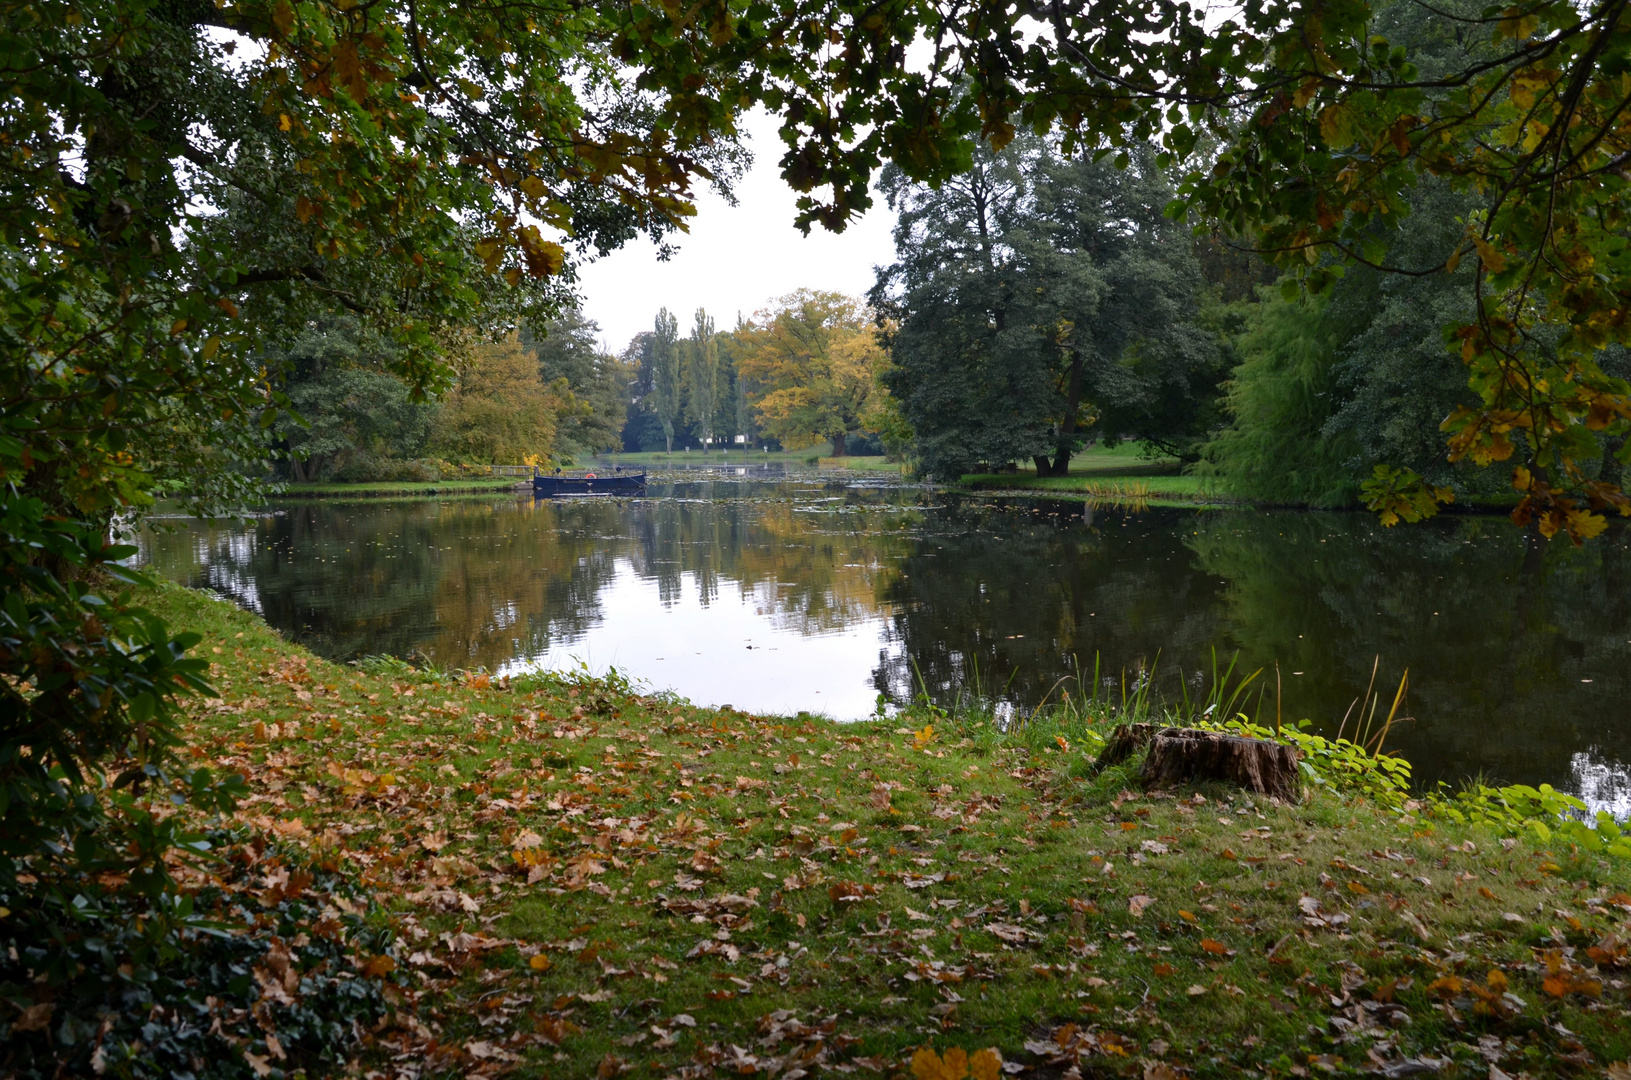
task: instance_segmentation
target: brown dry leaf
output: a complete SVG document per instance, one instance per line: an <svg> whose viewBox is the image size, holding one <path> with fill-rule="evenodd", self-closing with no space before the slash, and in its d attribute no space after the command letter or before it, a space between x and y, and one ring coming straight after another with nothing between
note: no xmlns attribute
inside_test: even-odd
<svg viewBox="0 0 1631 1080"><path fill-rule="evenodd" d="M1224 955L1229 952L1228 947L1221 942L1210 938L1203 938L1200 943L1202 949L1208 953L1215 955Z"/></svg>
<svg viewBox="0 0 1631 1080"><path fill-rule="evenodd" d="M1141 918L1144 912L1154 901L1153 897L1142 894L1136 894L1129 898L1128 910L1132 916Z"/></svg>
<svg viewBox="0 0 1631 1080"><path fill-rule="evenodd" d="M21 1015L12 1025L12 1031L39 1031L47 1029L55 1007L55 1003L45 1002L34 1004L24 1009Z"/></svg>
<svg viewBox="0 0 1631 1080"><path fill-rule="evenodd" d="M1604 1072L1608 1080L1631 1080L1631 1060L1624 1062L1610 1063L1605 1067Z"/></svg>

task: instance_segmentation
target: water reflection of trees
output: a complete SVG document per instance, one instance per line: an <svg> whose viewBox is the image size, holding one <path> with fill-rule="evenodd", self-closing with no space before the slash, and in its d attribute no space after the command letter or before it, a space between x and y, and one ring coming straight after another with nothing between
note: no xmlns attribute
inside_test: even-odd
<svg viewBox="0 0 1631 1080"><path fill-rule="evenodd" d="M876 602L895 556L911 544L911 509L875 492L820 491L798 500L764 497L742 485L685 485L680 497L626 502L596 500L290 504L248 526L206 525L145 537L148 560L170 575L234 598L318 653L341 659L372 653L428 657L440 664L493 667L576 640L601 619L603 597L623 564L655 583L662 603L676 604L689 587L705 606L732 589L784 629L817 634L876 617Z"/></svg>
<svg viewBox="0 0 1631 1080"><path fill-rule="evenodd" d="M1479 769L1506 781L1591 783L1624 799L1627 745L1631 745L1631 552L1623 535L1575 549L1530 549L1499 519L1461 518L1384 531L1365 515L1170 511L1082 518L1080 504L927 504L923 493L705 482L681 484L645 501L493 501L290 505L248 527L198 526L145 538L150 558L164 573L231 595L318 652L341 659L378 651L488 669L577 640L601 620L607 594L622 574L653 583L661 602L750 603L781 629L815 635L884 617L887 640L872 681L898 702L914 694L919 676L944 701L976 676L1017 705L1033 705L1097 655L1108 678L1154 663L1162 692L1176 697L1179 677L1200 691L1214 646L1225 659L1238 648L1243 670L1280 664L1287 717L1310 717L1329 730L1367 683L1374 656L1382 656L1381 682L1391 686L1407 663L1412 672L1411 722L1389 739L1429 778L1457 779Z"/></svg>
<svg viewBox="0 0 1631 1080"><path fill-rule="evenodd" d="M1386 531L1366 515L1162 511L1131 518L1101 512L1091 526L1064 506L999 507L970 504L951 514L928 516L882 598L890 608L890 648L873 675L878 688L899 703L917 693L919 677L942 703L970 688L977 674L985 689L1021 707L1034 705L1081 666L1090 674L1096 656L1110 680L1155 665L1158 688L1168 699L1179 697L1181 677L1193 696L1205 690L1214 648L1224 664L1239 650L1239 673L1265 668L1266 713L1272 716L1274 665L1279 663L1287 718L1308 717L1329 733L1368 683L1376 656L1382 657L1378 683L1390 693L1405 665L1411 668L1410 723L1394 730L1388 744L1409 756L1422 780L1458 780L1477 772L1510 782L1591 782L1604 790L1624 788L1631 722L1623 703L1631 698L1631 551L1623 538L1585 548L1530 549L1501 519L1463 518Z"/></svg>
<svg viewBox="0 0 1631 1080"><path fill-rule="evenodd" d="M1080 504L1045 504L1008 508L987 504L965 504L958 512L929 521L885 597L894 610L889 638L898 648L874 675L878 689L900 702L918 691L919 677L937 699L971 686L976 671L983 686L1022 706L1035 705L1080 664L1090 679L1096 657L1102 657L1104 678L1117 678L1123 668L1164 670L1174 692L1179 665L1203 654L1214 633L1218 583L1200 570L1168 521L1100 513L1092 524L1083 521Z"/></svg>
<svg viewBox="0 0 1631 1080"><path fill-rule="evenodd" d="M1286 707L1332 725L1366 685L1375 656L1382 656L1381 680L1395 684L1404 665L1411 668L1410 724L1389 737L1425 778L1459 780L1477 768L1505 781L1558 782L1576 770L1570 756L1586 746L1625 773L1624 747L1630 745L1631 643L1631 553L1623 535L1577 550L1562 544L1532 549L1500 518L1458 518L1413 528L1383 529L1365 515L1225 514L1197 519L1190 542L1199 566L1229 585L1223 599L1228 631L1252 664L1278 663L1287 674Z"/></svg>
<svg viewBox="0 0 1631 1080"><path fill-rule="evenodd" d="M247 603L290 636L325 656L348 658L370 653L429 656L440 663L489 666L518 652L546 649L553 638L578 636L599 617L599 596L614 574L615 552L576 530L556 530L527 503L466 502L347 505L320 503L293 504L257 520L247 532L225 525L201 525L190 531L147 537L148 559L167 573Z"/></svg>

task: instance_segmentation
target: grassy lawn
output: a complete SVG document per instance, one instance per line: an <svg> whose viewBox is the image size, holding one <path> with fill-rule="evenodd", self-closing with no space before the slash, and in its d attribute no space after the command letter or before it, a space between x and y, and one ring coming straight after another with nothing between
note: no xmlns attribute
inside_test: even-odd
<svg viewBox="0 0 1631 1080"><path fill-rule="evenodd" d="M848 457L823 457L819 459L819 467L823 469L837 469L873 473L894 476L905 475L906 465L898 461L892 461L884 456L850 456Z"/></svg>
<svg viewBox="0 0 1631 1080"><path fill-rule="evenodd" d="M1060 496L1078 496L1124 500L1141 493L1144 500L1158 501L1164 498L1187 501L1214 498L1213 486L1207 478L1175 474L1157 475L1098 473L1039 478L1032 474L970 474L962 477L958 486L972 490L1009 493L1043 493Z"/></svg>
<svg viewBox="0 0 1631 1080"><path fill-rule="evenodd" d="M1022 464L1016 473L964 474L957 486L971 490L1008 493L1046 493L1053 496L1080 496L1121 501L1193 501L1219 497L1210 478L1185 475L1177 458L1146 458L1136 444L1124 443L1112 447L1096 446L1072 458L1068 476L1039 478L1031 464Z"/></svg>
<svg viewBox="0 0 1631 1080"><path fill-rule="evenodd" d="M1631 937L1631 867L1558 844L1508 838L1327 792L1295 806L1220 787L1142 794L1127 768L1091 771L1095 727L962 728L939 717L851 725L708 709L606 680L537 677L510 681L325 662L282 640L255 617L196 593L166 586L154 603L173 624L198 629L223 697L195 705L188 724L193 757L248 774L252 792L242 820L360 878L397 919L396 1022L374 1033L357 1073L406 1061L427 1074L607 1077L845 1074L941 1076L919 1052L998 1050L1004 1062L1049 1076L1300 1076L1370 1071L1394 1077L1593 1076L1631 1054L1625 941Z"/></svg>

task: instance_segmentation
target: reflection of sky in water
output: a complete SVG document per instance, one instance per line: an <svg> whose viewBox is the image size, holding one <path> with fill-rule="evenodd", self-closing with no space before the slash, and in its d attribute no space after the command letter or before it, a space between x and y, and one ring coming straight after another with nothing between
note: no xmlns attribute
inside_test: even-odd
<svg viewBox="0 0 1631 1080"><path fill-rule="evenodd" d="M847 619L843 628L812 632L806 623L777 603L772 586L720 591L708 597L694 575L685 573L679 595L660 595L656 581L638 575L629 560L619 559L613 580L599 593L600 618L583 634L555 642L543 654L504 665L506 674L531 668L570 669L582 662L597 675L612 667L657 689L670 690L699 704L732 707L755 713L786 714L806 710L840 719L858 719L873 712L876 696L870 675L886 648L886 619L880 614Z"/></svg>
<svg viewBox="0 0 1631 1080"><path fill-rule="evenodd" d="M1624 767L1607 764L1590 752L1580 752L1572 756L1571 764L1574 781L1574 791L1586 802L1593 813L1605 809L1621 820L1631 818L1631 772Z"/></svg>

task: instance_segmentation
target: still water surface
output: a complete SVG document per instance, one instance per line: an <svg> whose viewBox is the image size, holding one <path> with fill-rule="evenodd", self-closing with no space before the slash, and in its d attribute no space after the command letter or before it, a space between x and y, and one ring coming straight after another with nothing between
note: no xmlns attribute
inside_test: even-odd
<svg viewBox="0 0 1631 1080"><path fill-rule="evenodd" d="M1585 548L1530 551L1502 518L1459 517L1385 531L1367 514L1162 509L1085 514L1080 503L1005 502L877 483L719 476L653 482L647 499L535 501L530 498L278 503L247 523L188 523L144 538L144 558L169 577L231 597L316 652L340 660L381 653L504 672L533 666L615 668L661 690L756 712L814 711L851 719L908 699L922 683L944 701L975 680L1023 710L1097 657L1106 675L1151 667L1165 695L1204 693L1214 649L1246 671L1266 667L1272 717L1274 664L1280 665L1284 713L1332 732L1381 659L1378 684L1392 688L1410 667L1409 722L1388 738L1426 781L1481 774L1500 782L1554 783L1624 816L1631 806L1631 546L1622 534Z"/></svg>

